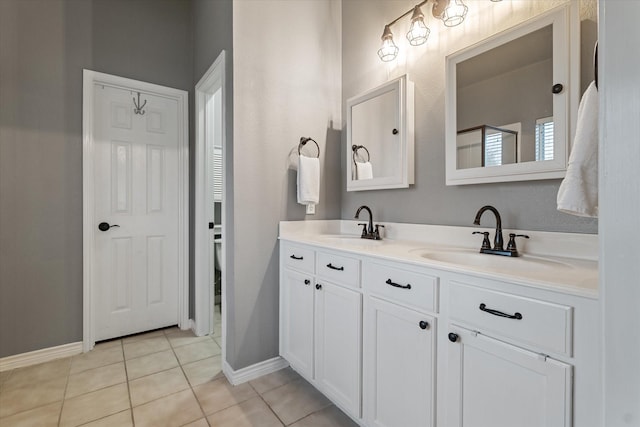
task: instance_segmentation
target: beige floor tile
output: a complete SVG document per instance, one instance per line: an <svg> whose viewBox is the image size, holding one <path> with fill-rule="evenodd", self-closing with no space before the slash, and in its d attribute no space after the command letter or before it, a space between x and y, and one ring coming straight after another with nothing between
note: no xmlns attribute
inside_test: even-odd
<svg viewBox="0 0 640 427"><path fill-rule="evenodd" d="M0 419L0 426L5 427L57 427L62 403L62 401L39 407L31 410Z"/></svg>
<svg viewBox="0 0 640 427"><path fill-rule="evenodd" d="M13 370L11 375L2 385L3 390L39 384L41 382L61 377L65 377L69 374L71 358L65 358Z"/></svg>
<svg viewBox="0 0 640 427"><path fill-rule="evenodd" d="M202 418L203 414L191 390L186 390L133 408L134 418L136 427L178 427Z"/></svg>
<svg viewBox="0 0 640 427"><path fill-rule="evenodd" d="M330 405L329 400L325 397L311 385L303 379L300 379L289 383L265 393L263 397L280 419L287 425L297 421L306 416Z"/></svg>
<svg viewBox="0 0 640 427"><path fill-rule="evenodd" d="M129 386L131 397L131 404L135 407L159 398L170 395L189 388L189 385L180 367L177 367L172 369L146 376L129 382Z"/></svg>
<svg viewBox="0 0 640 427"><path fill-rule="evenodd" d="M175 326L173 327L171 327L163 329L165 335L169 335L177 332L182 330L179 327Z"/></svg>
<svg viewBox="0 0 640 427"><path fill-rule="evenodd" d="M120 384L65 400L62 411L60 427L77 426L92 421L97 420L130 408L128 388L126 384Z"/></svg>
<svg viewBox="0 0 640 427"><path fill-rule="evenodd" d="M128 410L124 411L82 425L82 427L133 427L133 423L131 409L126 409Z"/></svg>
<svg viewBox="0 0 640 427"><path fill-rule="evenodd" d="M191 386L199 385L218 378L222 375L222 360L221 356L216 356L187 364L182 366L184 372Z"/></svg>
<svg viewBox="0 0 640 427"><path fill-rule="evenodd" d="M164 329L160 329L148 332L132 335L125 337L122 340L124 344L135 342L151 338L163 337L164 333Z"/></svg>
<svg viewBox="0 0 640 427"><path fill-rule="evenodd" d="M187 345L205 341L212 339L208 336L203 336L199 337L194 334L192 330L179 330L172 333L167 333L167 338L173 348Z"/></svg>
<svg viewBox="0 0 640 427"><path fill-rule="evenodd" d="M126 361L127 373L129 380L131 380L176 367L179 365L174 353L173 350L167 350L155 353Z"/></svg>
<svg viewBox="0 0 640 427"><path fill-rule="evenodd" d="M13 371L14 370L9 370L5 371L0 371L0 388L4 382L10 377Z"/></svg>
<svg viewBox="0 0 640 427"><path fill-rule="evenodd" d="M249 382L257 392L261 394L288 383L301 378L297 373L288 367L264 376L263 376Z"/></svg>
<svg viewBox="0 0 640 427"><path fill-rule="evenodd" d="M358 425L334 405L328 407L312 414L293 424L291 427L358 427Z"/></svg>
<svg viewBox="0 0 640 427"><path fill-rule="evenodd" d="M23 387L15 387L4 389L0 392L0 417L4 417L62 400L64 395L64 391L67 381L67 377L61 377L39 382L36 386L31 384Z"/></svg>
<svg viewBox="0 0 640 427"><path fill-rule="evenodd" d="M126 342L123 344L125 356L127 360L158 352L165 350L170 349L170 345L163 333L162 335L142 340L138 340L133 342Z"/></svg>
<svg viewBox="0 0 640 427"><path fill-rule="evenodd" d="M73 357L71 363L71 374L73 374L99 367L113 364L124 360L122 348L118 346L104 349L95 348L88 352Z"/></svg>
<svg viewBox="0 0 640 427"><path fill-rule="evenodd" d="M209 382L193 387L194 392L206 415L209 415L221 410L238 404L249 399L258 396L252 387L247 383L236 386L229 384L225 377L224 378Z"/></svg>
<svg viewBox="0 0 640 427"><path fill-rule="evenodd" d="M116 347L120 347L121 349L122 344L122 340L120 339L115 339L113 340L112 340L96 343L94 349L99 350L103 350L112 348Z"/></svg>
<svg viewBox="0 0 640 427"><path fill-rule="evenodd" d="M181 347L173 348L179 361L182 365L221 354L221 349L213 340L209 339L207 341L186 345Z"/></svg>
<svg viewBox="0 0 640 427"><path fill-rule="evenodd" d="M282 427L283 425L264 402L261 398L256 397L213 414L208 417L209 424L213 427Z"/></svg>
<svg viewBox="0 0 640 427"><path fill-rule="evenodd" d="M209 427L209 424L205 418L203 418L201 419L185 425L182 427Z"/></svg>
<svg viewBox="0 0 640 427"><path fill-rule="evenodd" d="M88 370L77 374L73 374L69 376L65 397L69 398L118 384L123 383L127 381L124 362L118 362L118 363Z"/></svg>

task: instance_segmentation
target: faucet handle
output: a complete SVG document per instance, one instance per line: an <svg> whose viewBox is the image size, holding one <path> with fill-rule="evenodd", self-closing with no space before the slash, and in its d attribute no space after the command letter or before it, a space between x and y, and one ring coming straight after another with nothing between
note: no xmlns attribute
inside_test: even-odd
<svg viewBox="0 0 640 427"><path fill-rule="evenodd" d="M491 249L491 244L489 239L489 235L490 233L486 231L484 232L479 231L475 231L471 234L481 234L484 236L482 244L481 249Z"/></svg>
<svg viewBox="0 0 640 427"><path fill-rule="evenodd" d="M375 240L382 240L382 236L381 236L379 227L385 228L385 225L380 224L376 224L374 233L375 235Z"/></svg>
<svg viewBox="0 0 640 427"><path fill-rule="evenodd" d="M364 238L367 234L367 228L368 224L366 223L358 223L359 226L363 226L363 228L361 236L362 237Z"/></svg>
<svg viewBox="0 0 640 427"><path fill-rule="evenodd" d="M517 250L515 238L518 237L522 237L528 239L529 239L529 235L511 233L509 235L510 238L506 249L508 251L517 253Z"/></svg>

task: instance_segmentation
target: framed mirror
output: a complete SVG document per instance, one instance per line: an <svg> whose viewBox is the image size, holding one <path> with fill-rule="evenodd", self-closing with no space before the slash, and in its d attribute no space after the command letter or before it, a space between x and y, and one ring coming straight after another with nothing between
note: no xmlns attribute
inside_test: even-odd
<svg viewBox="0 0 640 427"><path fill-rule="evenodd" d="M454 185L561 178L565 175L570 143L573 134L579 95L579 23L577 7L572 3L550 11L453 54L446 58L446 185Z"/></svg>
<svg viewBox="0 0 640 427"><path fill-rule="evenodd" d="M347 167L347 191L386 189L407 187L414 182L414 91L413 84L405 75L381 86L347 100L347 145L346 149Z"/></svg>

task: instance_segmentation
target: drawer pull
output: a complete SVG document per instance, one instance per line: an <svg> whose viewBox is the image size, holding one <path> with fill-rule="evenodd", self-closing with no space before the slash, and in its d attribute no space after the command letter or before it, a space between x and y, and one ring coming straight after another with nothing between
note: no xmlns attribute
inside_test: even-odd
<svg viewBox="0 0 640 427"><path fill-rule="evenodd" d="M310 280L309 279L305 279L304 282L305 285L309 285L310 284Z"/></svg>
<svg viewBox="0 0 640 427"><path fill-rule="evenodd" d="M320 284L316 284L315 286L317 290L321 290L322 289L322 285Z"/></svg>
<svg viewBox="0 0 640 427"><path fill-rule="evenodd" d="M520 312L516 312L516 313L512 315L496 310L487 308L485 303L481 303L479 307L480 310L491 314L497 316L506 318L513 319L521 320L523 317Z"/></svg>
<svg viewBox="0 0 640 427"><path fill-rule="evenodd" d="M298 257L296 255L292 254L290 257L291 259L298 260L303 260L303 257L302 256Z"/></svg>
<svg viewBox="0 0 640 427"><path fill-rule="evenodd" d="M334 266L330 263L326 265L328 266L327 267L331 269L340 271L344 271L344 267L343 266L339 267Z"/></svg>
<svg viewBox="0 0 640 427"><path fill-rule="evenodd" d="M419 323L419 327L424 330L429 326L428 322L424 321L420 321Z"/></svg>
<svg viewBox="0 0 640 427"><path fill-rule="evenodd" d="M385 283L391 286L404 289L411 289L411 285L409 284L405 285L401 285L392 281L391 279L387 279Z"/></svg>
<svg viewBox="0 0 640 427"><path fill-rule="evenodd" d="M458 335L454 333L450 333L448 334L448 338L451 342L455 343L458 339Z"/></svg>

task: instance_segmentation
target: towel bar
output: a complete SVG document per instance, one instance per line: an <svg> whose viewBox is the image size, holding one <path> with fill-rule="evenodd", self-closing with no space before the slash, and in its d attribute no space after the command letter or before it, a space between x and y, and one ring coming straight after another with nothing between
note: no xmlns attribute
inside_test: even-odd
<svg viewBox="0 0 640 427"><path fill-rule="evenodd" d="M300 142L298 146L298 153L300 156L302 146L306 145L307 142L312 141L316 146L318 151L317 158L319 158L320 152L319 146L317 142L311 138L309 137L301 137L300 140Z"/></svg>

